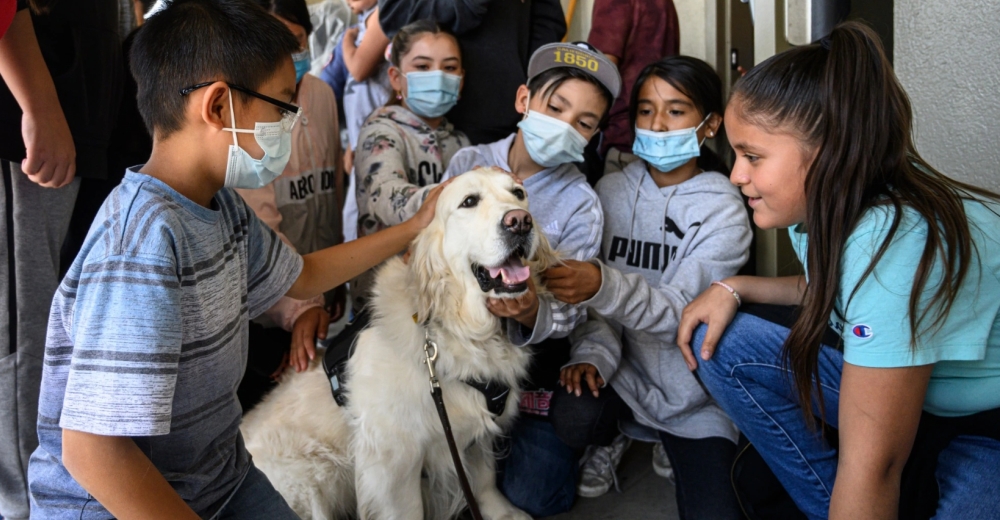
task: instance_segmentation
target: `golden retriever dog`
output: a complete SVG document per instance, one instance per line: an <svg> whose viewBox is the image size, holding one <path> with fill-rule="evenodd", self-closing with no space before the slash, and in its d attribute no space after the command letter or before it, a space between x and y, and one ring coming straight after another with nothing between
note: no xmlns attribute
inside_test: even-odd
<svg viewBox="0 0 1000 520"><path fill-rule="evenodd" d="M515 297L526 292L529 278L557 261L543 234L532 226L525 190L506 173L495 169L478 169L457 177L438 198L435 218L411 246L409 259L392 258L379 269L370 302L371 324L359 336L347 368L345 408L338 407L331 395L330 384L318 362L302 374L288 372L276 389L244 419L242 431L255 463L302 518L321 519L351 517L391 520L455 518L466 506L430 387L424 349L426 334L438 347L436 369L453 432L475 498L484 517L491 520L532 518L512 505L496 488L494 440L513 424L520 399L519 383L526 373L531 351L513 346L506 337L504 323L486 309L487 297ZM468 384L475 382L510 387L495 415L489 411L486 394Z"/></svg>

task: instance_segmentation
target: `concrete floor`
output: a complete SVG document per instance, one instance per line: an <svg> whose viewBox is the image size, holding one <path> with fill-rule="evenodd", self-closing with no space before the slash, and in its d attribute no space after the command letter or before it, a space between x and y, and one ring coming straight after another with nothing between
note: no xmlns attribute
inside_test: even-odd
<svg viewBox="0 0 1000 520"><path fill-rule="evenodd" d="M613 489L603 496L594 498L578 498L572 510L566 513L539 520L635 520L639 519L674 520L679 519L675 497L675 490L670 481L656 474L651 466L652 444L639 442L634 442L624 454L618 470L620 493Z"/></svg>

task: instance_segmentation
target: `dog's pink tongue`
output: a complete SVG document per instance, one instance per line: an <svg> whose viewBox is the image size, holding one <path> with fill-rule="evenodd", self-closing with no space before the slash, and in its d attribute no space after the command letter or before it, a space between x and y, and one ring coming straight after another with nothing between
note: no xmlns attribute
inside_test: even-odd
<svg viewBox="0 0 1000 520"><path fill-rule="evenodd" d="M530 275L530 268L523 265L520 259L514 256L501 266L496 268L489 268L490 277L495 279L498 274L502 275L503 284L512 285L521 283L528 279Z"/></svg>

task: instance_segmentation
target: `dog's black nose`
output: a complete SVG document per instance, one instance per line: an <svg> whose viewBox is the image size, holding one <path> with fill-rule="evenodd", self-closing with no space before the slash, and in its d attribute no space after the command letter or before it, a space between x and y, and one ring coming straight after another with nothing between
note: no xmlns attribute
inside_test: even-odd
<svg viewBox="0 0 1000 520"><path fill-rule="evenodd" d="M503 227L511 233L518 235L524 235L531 231L533 223L530 214L526 211L517 208L506 213L503 218Z"/></svg>

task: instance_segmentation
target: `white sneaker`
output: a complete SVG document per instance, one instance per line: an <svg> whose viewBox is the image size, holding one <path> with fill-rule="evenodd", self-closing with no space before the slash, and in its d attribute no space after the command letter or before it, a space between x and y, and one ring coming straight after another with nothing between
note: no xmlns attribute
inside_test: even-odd
<svg viewBox="0 0 1000 520"><path fill-rule="evenodd" d="M656 474L667 479L672 483L674 482L674 472L669 459L663 447L662 443L658 442L654 444L652 452L652 465Z"/></svg>
<svg viewBox="0 0 1000 520"><path fill-rule="evenodd" d="M631 439L621 434L614 439L611 445L606 447L594 446L588 447L586 452L580 463L581 467L579 483L577 487L578 496L586 497L597 497L606 493L613 485L618 491L616 468L620 461L624 452L631 445Z"/></svg>

